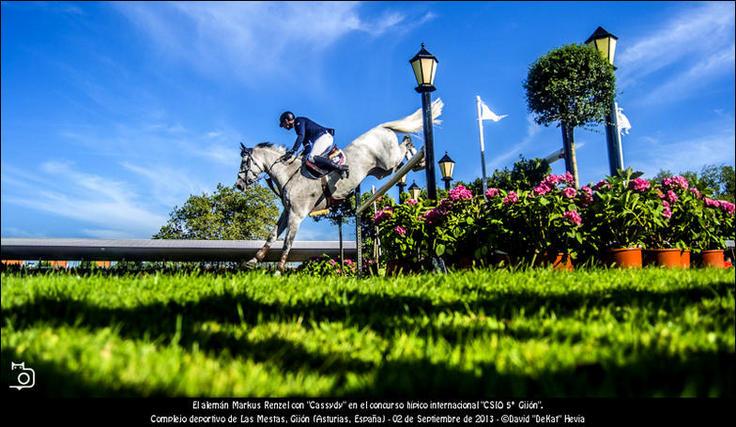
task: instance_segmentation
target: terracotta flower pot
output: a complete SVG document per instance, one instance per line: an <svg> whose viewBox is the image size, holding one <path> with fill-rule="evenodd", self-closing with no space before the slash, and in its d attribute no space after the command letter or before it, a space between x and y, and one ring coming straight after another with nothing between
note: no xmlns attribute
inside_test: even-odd
<svg viewBox="0 0 736 427"><path fill-rule="evenodd" d="M703 267L724 268L724 250L703 250L701 256L701 262Z"/></svg>
<svg viewBox="0 0 736 427"><path fill-rule="evenodd" d="M622 268L629 268L642 269L642 248L617 248L615 249L609 249L608 252L615 266Z"/></svg>
<svg viewBox="0 0 736 427"><path fill-rule="evenodd" d="M551 266L553 270L564 271L573 271L573 264L571 255L567 253L558 252L552 254L546 253L540 256L535 263L535 265L540 266L547 267Z"/></svg>
<svg viewBox="0 0 736 427"><path fill-rule="evenodd" d="M682 253L683 251L677 248L660 248L656 249L647 249L646 252L647 265L654 265L666 268L683 268Z"/></svg>
<svg viewBox="0 0 736 427"><path fill-rule="evenodd" d="M691 251L689 250L682 250L680 253L681 264L682 268L687 269L689 269L691 264Z"/></svg>

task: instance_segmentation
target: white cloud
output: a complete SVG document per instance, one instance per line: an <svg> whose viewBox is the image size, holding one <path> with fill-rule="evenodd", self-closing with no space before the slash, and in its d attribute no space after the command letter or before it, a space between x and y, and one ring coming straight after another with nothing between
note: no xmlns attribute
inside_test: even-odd
<svg viewBox="0 0 736 427"><path fill-rule="evenodd" d="M624 88L638 86L638 91L652 92L642 102L662 102L671 100L671 95L675 94L679 97L684 97L714 78L729 72L733 73L734 31L734 4L730 2L715 2L691 5L652 32L633 42L621 40L621 51L616 60L618 69L619 87ZM658 85L654 88L646 87L647 78L660 70L675 77L651 79ZM685 72L675 71L685 67ZM669 95L664 98L658 95Z"/></svg>
<svg viewBox="0 0 736 427"><path fill-rule="evenodd" d="M698 171L704 166L710 164L733 164L736 149L734 145L735 133L732 119L715 125L710 123L701 129L693 130L693 137L663 142L657 137L648 136L637 138L629 142L625 142L625 147L627 159L627 166L643 171L649 176L654 176L660 169L666 169L676 173L687 170Z"/></svg>
<svg viewBox="0 0 736 427"><path fill-rule="evenodd" d="M408 20L403 13L389 11L374 19L366 19L359 14L360 4L356 2L209 2L205 4L192 2L170 3L150 3L120 2L113 5L156 44L162 53L177 60L187 62L196 69L208 75L226 76L254 84L258 77L266 76L275 77L293 72L294 67L306 70L305 64L313 64L326 49L349 33L360 32L373 37L381 36L394 29L404 30L408 27L413 28L435 17L427 12L416 23L406 24Z"/></svg>
<svg viewBox="0 0 736 427"><path fill-rule="evenodd" d="M142 237L148 237L156 231L165 223L166 217L150 209L139 201L138 194L132 191L127 183L75 170L70 162L50 161L42 164L37 175L21 171L12 167L8 170L4 167L4 175L3 202L46 212L58 216L72 219L107 229Z"/></svg>
<svg viewBox="0 0 736 427"><path fill-rule="evenodd" d="M146 179L149 185L147 186L150 192L150 196L157 202L168 206L179 205L183 204L190 194L199 194L212 190L196 180L184 169L171 167L159 164L155 165L150 164L143 166L124 161L120 163L124 168Z"/></svg>
<svg viewBox="0 0 736 427"><path fill-rule="evenodd" d="M642 98L635 100L635 104L644 105L650 105L674 101L683 98L701 88L709 82L711 78L720 75L733 68L735 58L735 46L732 44L729 48L716 52L692 66L691 68L679 73L650 91Z"/></svg>

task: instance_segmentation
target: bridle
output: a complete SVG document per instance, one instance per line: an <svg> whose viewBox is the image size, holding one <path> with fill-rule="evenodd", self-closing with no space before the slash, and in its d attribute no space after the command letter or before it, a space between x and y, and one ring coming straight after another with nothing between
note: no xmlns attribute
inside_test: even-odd
<svg viewBox="0 0 736 427"><path fill-rule="evenodd" d="M287 155L285 155L278 158L266 168L259 167L260 170L257 173L253 172L254 178L249 178L248 176L254 164L252 155L251 154L251 150L247 149L241 142L241 158L245 158L245 162L241 162L241 167L239 173L245 176L244 180L246 187L249 187L268 175L272 174L271 170L276 163L284 161ZM280 197L282 196L269 176L266 178L266 182L270 189Z"/></svg>

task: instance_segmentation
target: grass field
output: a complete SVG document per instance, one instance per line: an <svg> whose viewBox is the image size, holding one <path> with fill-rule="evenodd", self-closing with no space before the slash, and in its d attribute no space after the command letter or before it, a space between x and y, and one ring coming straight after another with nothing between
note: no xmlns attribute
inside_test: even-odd
<svg viewBox="0 0 736 427"><path fill-rule="evenodd" d="M2 365L21 360L36 371L37 392L55 396L404 396L733 396L735 373L734 270L645 271L597 270L558 273L548 270L463 272L446 275L420 275L394 279L341 279L298 276L272 277L262 273L100 276L79 277L65 273L26 276L2 274Z"/></svg>

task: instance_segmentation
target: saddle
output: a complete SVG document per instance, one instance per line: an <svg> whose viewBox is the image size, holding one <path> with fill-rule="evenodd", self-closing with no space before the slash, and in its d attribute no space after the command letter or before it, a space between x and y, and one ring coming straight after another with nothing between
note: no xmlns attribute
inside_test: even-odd
<svg viewBox="0 0 736 427"><path fill-rule="evenodd" d="M326 175L330 172L321 168L316 164L304 158L304 161L302 167L302 175L310 179L318 179ZM334 165L339 166L345 164L346 160L345 153L334 144L323 156L329 159Z"/></svg>

